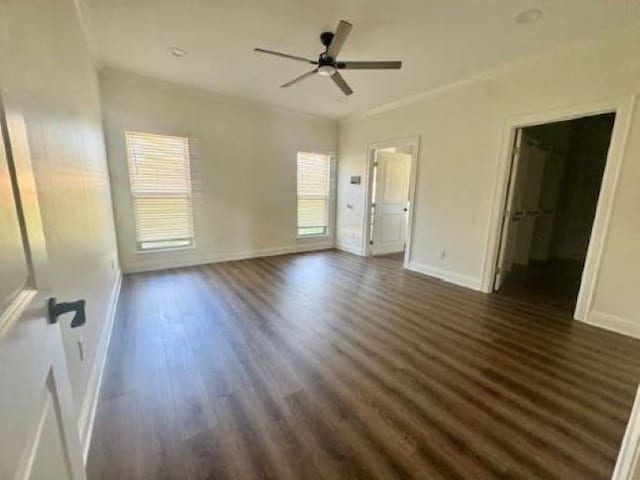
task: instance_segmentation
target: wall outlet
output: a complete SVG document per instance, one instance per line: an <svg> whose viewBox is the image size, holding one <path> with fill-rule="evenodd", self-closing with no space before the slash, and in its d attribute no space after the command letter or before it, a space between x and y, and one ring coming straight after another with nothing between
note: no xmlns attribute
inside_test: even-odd
<svg viewBox="0 0 640 480"><path fill-rule="evenodd" d="M441 248L438 252L438 255L440 260L444 260L446 257L446 250L442 249Z"/></svg>

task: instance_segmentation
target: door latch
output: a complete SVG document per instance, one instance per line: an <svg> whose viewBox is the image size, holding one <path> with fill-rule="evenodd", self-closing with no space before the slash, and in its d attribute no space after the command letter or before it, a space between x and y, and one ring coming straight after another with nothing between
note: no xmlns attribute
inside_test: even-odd
<svg viewBox="0 0 640 480"><path fill-rule="evenodd" d="M527 215L527 212L523 210L518 210L513 213L513 221L518 221L523 218Z"/></svg>
<svg viewBox="0 0 640 480"><path fill-rule="evenodd" d="M75 312L75 314L71 322L71 328L80 327L86 323L85 307L86 303L84 299L71 302L64 302L58 303L54 296L48 299L48 305L49 323L57 323L57 317L66 313Z"/></svg>

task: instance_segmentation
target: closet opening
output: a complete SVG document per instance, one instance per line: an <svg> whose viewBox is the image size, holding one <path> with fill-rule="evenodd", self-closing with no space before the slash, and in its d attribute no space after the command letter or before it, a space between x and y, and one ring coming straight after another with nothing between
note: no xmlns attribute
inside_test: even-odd
<svg viewBox="0 0 640 480"><path fill-rule="evenodd" d="M615 120L615 112L567 120L517 129L513 148L510 181L506 199L500 248L493 288L497 294L542 304L573 313L580 288Z"/></svg>

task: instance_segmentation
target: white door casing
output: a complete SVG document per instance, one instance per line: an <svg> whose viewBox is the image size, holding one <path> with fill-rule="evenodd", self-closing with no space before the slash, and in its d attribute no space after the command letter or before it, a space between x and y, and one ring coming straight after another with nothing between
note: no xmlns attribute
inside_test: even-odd
<svg viewBox="0 0 640 480"><path fill-rule="evenodd" d="M374 209L371 254L376 255L386 254L404 251L406 242L409 192L411 164L411 154L379 151L376 154L376 177L374 199L372 205Z"/></svg>
<svg viewBox="0 0 640 480"><path fill-rule="evenodd" d="M20 110L0 101L0 121L3 135L0 144L0 162L3 176L0 187L3 198L9 193L12 201L1 204L3 228L7 228L6 217L13 215L12 225L17 228L19 241L24 252L25 281L17 291L7 297L0 315L0 443L0 478L19 480L83 480L85 476L69 378L59 326L48 322L45 293L48 289L46 250L34 178L28 151L27 134ZM0 266L1 284L7 280L5 270ZM6 253L5 244L0 242L0 256Z"/></svg>
<svg viewBox="0 0 640 480"><path fill-rule="evenodd" d="M618 455L613 475L611 480L640 480L640 386L636 393L635 399Z"/></svg>

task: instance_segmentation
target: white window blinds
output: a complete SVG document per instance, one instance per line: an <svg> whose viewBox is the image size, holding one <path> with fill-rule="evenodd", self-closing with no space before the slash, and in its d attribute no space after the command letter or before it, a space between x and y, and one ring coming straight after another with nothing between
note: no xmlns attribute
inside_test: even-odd
<svg viewBox="0 0 640 480"><path fill-rule="evenodd" d="M191 246L193 242L192 188L190 168L189 139L184 137L168 136L136 132L126 132L129 174L136 226L136 237L138 249L144 250Z"/></svg>
<svg viewBox="0 0 640 480"><path fill-rule="evenodd" d="M298 152L297 159L297 227L299 236L327 234L329 222L329 208L331 168L331 159L330 155L302 152Z"/></svg>

